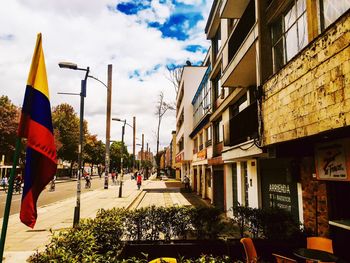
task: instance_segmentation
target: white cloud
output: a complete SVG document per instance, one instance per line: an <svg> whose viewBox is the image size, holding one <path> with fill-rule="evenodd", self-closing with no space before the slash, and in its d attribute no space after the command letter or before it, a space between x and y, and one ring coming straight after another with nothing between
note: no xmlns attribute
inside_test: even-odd
<svg viewBox="0 0 350 263"><path fill-rule="evenodd" d="M90 66L92 75L107 83L107 64L113 64L113 89L112 108L113 116L124 118L131 124L133 115L137 117L137 137L141 138L141 133L145 133L145 141L149 142L151 149L155 152L156 144L154 134L156 130L157 120L154 114L157 97L160 91L164 91L167 101L175 101L175 94L172 85L165 77L167 73L164 64L170 59L182 64L187 60L203 60L203 54L184 51L183 48L188 44L197 44L208 46L204 33L204 26L200 24L203 28L191 29L191 38L185 42L168 39L163 39L160 32L142 23L137 23L138 18L134 16L127 16L118 12L112 11L108 7L115 7L118 2L95 0L77 0L73 1L67 0L56 1L38 0L6 0L0 2L0 35L14 35L8 40L0 39L1 56L0 63L0 95L7 95L17 105L21 105L37 33L42 31L43 37L43 45L46 61L52 107L63 102L70 103L79 112L79 96L58 95L57 92L80 92L80 81L84 76L83 72L61 69L57 66L59 61L70 61L75 62L82 67ZM85 117L89 124L89 132L97 134L100 139L104 140L105 132L106 91L104 86L93 79L89 79L85 104ZM172 3L161 4L157 1L152 1L151 13L143 12L145 18L163 21L169 17L173 9ZM161 147L168 145L171 138L171 131L175 129L175 112L168 112L163 120L160 141ZM143 76L143 82L129 78L129 73L138 70L144 73L159 64L163 66L156 73L149 76ZM111 139L121 139L121 123L113 122L111 132ZM125 139L127 144L132 144L132 130L128 129ZM204 12L209 12L207 7Z"/></svg>

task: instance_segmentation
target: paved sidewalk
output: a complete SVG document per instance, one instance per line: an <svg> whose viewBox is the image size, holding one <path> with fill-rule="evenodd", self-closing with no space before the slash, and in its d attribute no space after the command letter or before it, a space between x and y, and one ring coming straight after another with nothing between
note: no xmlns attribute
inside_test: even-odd
<svg viewBox="0 0 350 263"><path fill-rule="evenodd" d="M10 263L17 263L26 262L26 259L37 250L42 250L49 241L51 234L50 230L57 230L72 227L73 223L73 218L74 208L76 204L76 197L67 199L38 208L38 217L36 225L34 229L30 229L20 222L18 213L10 216L5 247L5 251L4 255L5 259L3 262ZM142 191L137 190L135 181L130 180L126 180L123 185L123 193L122 198L118 198L118 194L119 186L109 186L109 190L101 188L87 193L82 193L81 198L81 218L94 218L98 210L102 208L108 209L115 207L129 207ZM144 181L142 185L146 186L151 181Z"/></svg>

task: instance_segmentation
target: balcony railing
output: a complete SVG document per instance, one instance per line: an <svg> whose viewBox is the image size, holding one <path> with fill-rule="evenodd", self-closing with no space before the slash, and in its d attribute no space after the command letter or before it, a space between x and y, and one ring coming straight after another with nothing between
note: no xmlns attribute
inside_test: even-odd
<svg viewBox="0 0 350 263"><path fill-rule="evenodd" d="M223 143L221 142L218 143L213 145L213 157L215 157L220 156L223 148Z"/></svg>
<svg viewBox="0 0 350 263"><path fill-rule="evenodd" d="M225 146L233 146L244 142L257 137L258 133L258 123L257 106L257 102L253 102L255 103L251 104L237 115L230 119L229 124L229 138L225 138Z"/></svg>
<svg viewBox="0 0 350 263"><path fill-rule="evenodd" d="M231 61L232 59L236 54L242 44L246 38L251 29L254 25L256 20L255 13L255 1L251 0L236 27L230 38L228 43L229 49L228 56L228 60Z"/></svg>
<svg viewBox="0 0 350 263"><path fill-rule="evenodd" d="M209 140L205 142L205 146L208 147L212 145L212 140Z"/></svg>

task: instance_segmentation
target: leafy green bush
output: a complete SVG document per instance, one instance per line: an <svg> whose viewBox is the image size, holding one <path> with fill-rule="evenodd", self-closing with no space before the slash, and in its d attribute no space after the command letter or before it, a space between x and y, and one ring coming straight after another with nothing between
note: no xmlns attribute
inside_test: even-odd
<svg viewBox="0 0 350 263"><path fill-rule="evenodd" d="M221 228L220 221L220 211L214 208L174 207L165 208L152 206L131 211L123 209L99 210L95 219L90 219L82 220L78 227L55 233L44 251L31 256L30 262L117 262L119 256L126 241L136 241L147 240L151 241L160 240L172 240L186 237L187 231L193 231L198 239L209 238L216 238ZM210 261L200 261L203 262L212 262ZM125 262L133 262L131 261L122 261Z"/></svg>
<svg viewBox="0 0 350 263"><path fill-rule="evenodd" d="M277 208L264 209L256 208L252 208L238 205L240 206L232 208L233 213L234 217L233 218L234 222L238 224L240 232L242 238L247 230L254 238L261 237L271 239L275 239L286 240L300 237L302 234L301 226L300 223L295 221L291 213L283 209Z"/></svg>

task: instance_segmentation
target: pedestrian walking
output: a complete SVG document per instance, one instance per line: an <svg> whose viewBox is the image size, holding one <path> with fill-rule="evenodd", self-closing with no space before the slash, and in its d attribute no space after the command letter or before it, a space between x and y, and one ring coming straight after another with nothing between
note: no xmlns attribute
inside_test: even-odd
<svg viewBox="0 0 350 263"><path fill-rule="evenodd" d="M186 175L185 174L183 181L183 182L185 186L185 191L186 189L189 193L190 191L190 180L188 176Z"/></svg>
<svg viewBox="0 0 350 263"><path fill-rule="evenodd" d="M137 185L139 191L142 183L142 177L140 173L138 173L136 180L137 180Z"/></svg>
<svg viewBox="0 0 350 263"><path fill-rule="evenodd" d="M111 174L112 180L113 185L116 185L116 174L114 170Z"/></svg>

